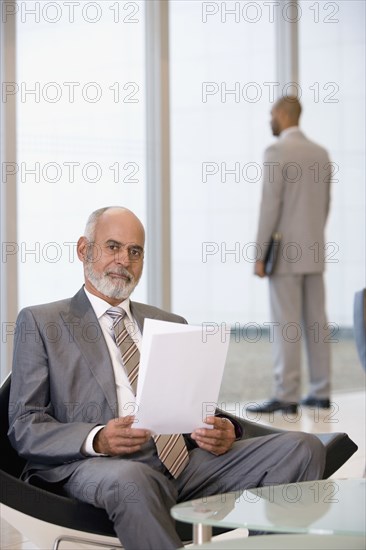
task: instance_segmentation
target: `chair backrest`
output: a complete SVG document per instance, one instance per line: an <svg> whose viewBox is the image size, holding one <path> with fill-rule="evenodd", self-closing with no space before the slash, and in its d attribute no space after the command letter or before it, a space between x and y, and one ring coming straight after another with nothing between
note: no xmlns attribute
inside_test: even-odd
<svg viewBox="0 0 366 550"><path fill-rule="evenodd" d="M1 470L15 477L19 477L21 474L25 465L25 460L20 457L19 456L12 446L7 435L9 426L8 419L8 412L11 376L10 373L3 383L0 388L0 468Z"/></svg>

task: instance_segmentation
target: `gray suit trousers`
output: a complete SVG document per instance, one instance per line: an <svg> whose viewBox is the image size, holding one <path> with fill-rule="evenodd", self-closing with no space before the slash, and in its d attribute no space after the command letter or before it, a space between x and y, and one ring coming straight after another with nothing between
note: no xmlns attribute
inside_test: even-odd
<svg viewBox="0 0 366 550"><path fill-rule="evenodd" d="M178 537L170 511L171 507L178 502L205 497L215 494L233 491L239 491L259 486L317 479L321 478L324 469L325 455L324 447L316 437L310 434L293 432L237 441L229 452L221 456L216 456L198 448L191 450L189 463L177 480L172 477L159 460L152 446L135 459L118 457L98 457L82 460L64 486L68 494L98 507L105 509L114 524L117 535L127 550L169 550L182 547L182 542Z"/></svg>
<svg viewBox="0 0 366 550"><path fill-rule="evenodd" d="M301 345L304 340L306 350L309 374L309 396L316 398L329 398L330 392L330 344L332 332L326 318L324 285L322 273L298 275L272 275L269 279L271 318L273 325L274 390L274 397L282 401L291 402L299 402L301 387Z"/></svg>

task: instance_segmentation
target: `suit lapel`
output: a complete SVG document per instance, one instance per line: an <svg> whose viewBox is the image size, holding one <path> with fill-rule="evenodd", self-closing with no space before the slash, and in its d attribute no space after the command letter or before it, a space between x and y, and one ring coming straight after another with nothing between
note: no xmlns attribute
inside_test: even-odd
<svg viewBox="0 0 366 550"><path fill-rule="evenodd" d="M130 301L130 310L132 315L136 321L140 330L141 334L143 333L144 323L146 317L151 318L158 318L157 315L153 315L151 309L143 304L136 302Z"/></svg>
<svg viewBox="0 0 366 550"><path fill-rule="evenodd" d="M81 289L72 299L70 305L70 310L65 312L60 312L61 316L69 331L72 339L77 345L80 351L87 363L97 382L102 389L109 405L115 416L116 410L117 396L112 364L109 353L100 325L92 307L83 289Z"/></svg>

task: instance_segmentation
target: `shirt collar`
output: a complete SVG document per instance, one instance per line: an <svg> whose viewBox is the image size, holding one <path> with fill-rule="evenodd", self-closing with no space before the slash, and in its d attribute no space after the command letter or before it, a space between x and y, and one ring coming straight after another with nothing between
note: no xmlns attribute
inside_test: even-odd
<svg viewBox="0 0 366 550"><path fill-rule="evenodd" d="M287 136L288 135L293 133L299 131L299 127L297 126L292 126L285 129L281 132L280 137L281 139Z"/></svg>
<svg viewBox="0 0 366 550"><path fill-rule="evenodd" d="M98 319L99 320L112 306L107 302L101 298L89 292L84 285L84 290ZM123 308L126 313L131 321L133 320L130 309L130 299L128 298L116 306Z"/></svg>

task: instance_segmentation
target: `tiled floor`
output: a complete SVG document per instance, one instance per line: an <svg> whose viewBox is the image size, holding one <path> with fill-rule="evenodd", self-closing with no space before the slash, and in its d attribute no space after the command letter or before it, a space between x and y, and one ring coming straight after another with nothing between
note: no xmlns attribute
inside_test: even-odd
<svg viewBox="0 0 366 550"><path fill-rule="evenodd" d="M264 415L260 418L255 418L245 411L244 407L239 403L227 405L229 411L235 411L249 420L256 420L278 427L291 430L301 430L315 433L328 432L346 432L357 444L359 448L350 460L335 473L333 478L357 478L364 477L366 461L365 440L365 391L354 391L356 392L338 393L333 394L332 407L329 411L319 411L301 408L296 416L287 416L279 412L272 415ZM29 541L25 540L17 530L1 519L1 530L0 549L5 550L34 550L38 548Z"/></svg>

